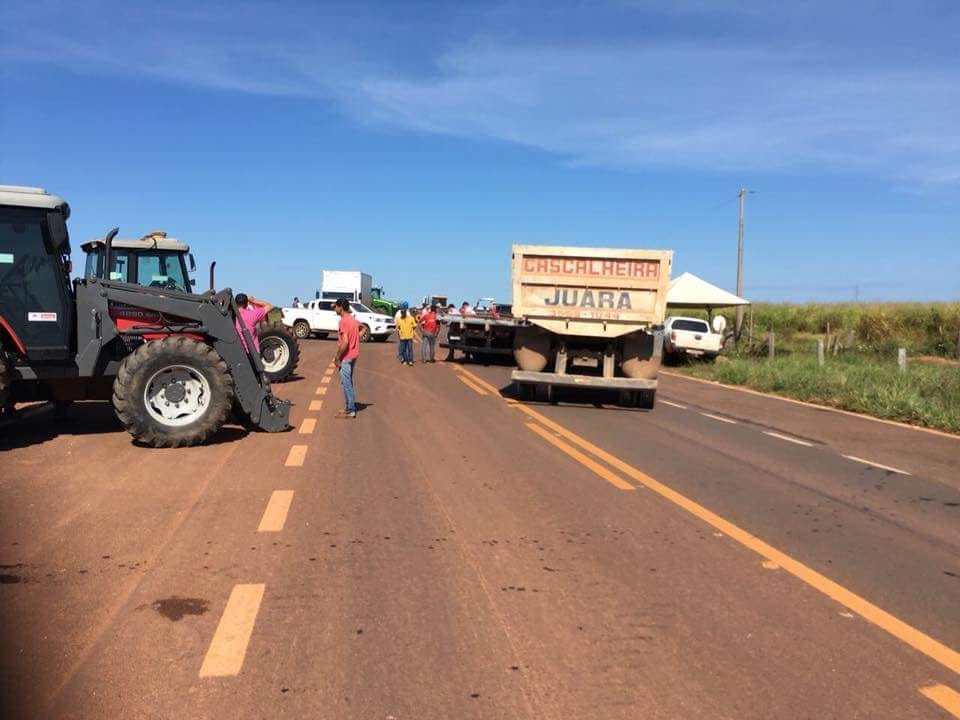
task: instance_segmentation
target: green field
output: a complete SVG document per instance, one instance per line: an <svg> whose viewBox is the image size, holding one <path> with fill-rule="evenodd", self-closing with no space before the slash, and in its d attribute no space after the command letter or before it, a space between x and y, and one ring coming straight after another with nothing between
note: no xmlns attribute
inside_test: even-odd
<svg viewBox="0 0 960 720"><path fill-rule="evenodd" d="M699 377L881 417L960 433L960 366L948 359L957 357L960 332L960 302L947 303L827 304L758 304L753 307L752 335L712 364L693 362L677 369ZM823 368L818 365L816 351L818 338L832 347L831 338L841 346L835 351L827 351ZM897 364L897 348L905 347L909 358L906 372L900 373ZM775 335L776 358L768 360L766 338L771 329Z"/></svg>
<svg viewBox="0 0 960 720"><path fill-rule="evenodd" d="M754 336L763 337L768 331L774 330L779 344L783 340L785 349L790 347L795 337L801 340L816 336L837 335L844 341L852 334L852 346L861 352L888 353L895 355L897 347L905 347L909 354L935 355L945 357L957 357L960 334L960 302L937 303L897 303L789 304L757 303L752 308L752 326ZM733 313L727 311L726 316L732 326ZM748 309L746 322L749 326L751 313Z"/></svg>

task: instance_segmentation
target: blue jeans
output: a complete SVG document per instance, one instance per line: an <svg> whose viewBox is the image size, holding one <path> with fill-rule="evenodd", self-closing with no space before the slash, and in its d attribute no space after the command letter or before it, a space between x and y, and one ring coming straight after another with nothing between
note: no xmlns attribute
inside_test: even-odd
<svg viewBox="0 0 960 720"><path fill-rule="evenodd" d="M399 339L399 353L401 362L413 363L413 351L412 347L413 343L412 339Z"/></svg>
<svg viewBox="0 0 960 720"><path fill-rule="evenodd" d="M345 402L345 411L352 414L356 412L355 395L353 384L353 374L356 358L346 360L341 360L340 369L340 379L344 394Z"/></svg>
<svg viewBox="0 0 960 720"><path fill-rule="evenodd" d="M435 361L435 352L436 334L434 333L424 331L422 334L422 339L420 349L421 362L427 363L428 359L431 363Z"/></svg>

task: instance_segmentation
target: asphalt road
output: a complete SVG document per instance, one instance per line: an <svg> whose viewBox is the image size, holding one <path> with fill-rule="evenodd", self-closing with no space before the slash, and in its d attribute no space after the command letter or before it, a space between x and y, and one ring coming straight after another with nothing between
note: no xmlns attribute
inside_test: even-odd
<svg viewBox="0 0 960 720"><path fill-rule="evenodd" d="M79 404L64 419L40 409L17 428L0 430L0 698L4 717L109 718L960 718L960 440L665 375L655 411L607 407L601 395L567 394L558 405L519 404L510 396L509 367L449 364L398 366L393 345L365 344L357 373L362 410L355 421L334 419L342 398L337 378L327 374L333 342L304 341L301 377L276 389L294 402L292 432L273 435L226 427L213 445L158 451L134 446L103 404Z"/></svg>

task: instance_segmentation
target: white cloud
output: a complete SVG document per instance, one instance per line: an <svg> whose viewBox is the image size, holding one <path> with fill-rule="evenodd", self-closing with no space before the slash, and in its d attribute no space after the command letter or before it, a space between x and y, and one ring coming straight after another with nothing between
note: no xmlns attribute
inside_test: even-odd
<svg viewBox="0 0 960 720"><path fill-rule="evenodd" d="M250 93L315 97L334 102L362 121L464 137L502 140L560 154L571 162L631 169L658 168L706 171L815 171L864 173L917 184L957 183L960 165L960 71L917 53L878 58L866 37L859 48L816 34L762 32L774 19L765 15L753 33L712 35L698 17L717 13L715 4L690 1L665 23L646 20L629 33L616 26L617 13L631 13L633 4L617 3L597 20L574 10L555 10L541 26L521 9L503 8L430 22L415 12L401 17L355 10L353 5L334 6L318 16L296 7L268 11L244 3L203 10L104 4L100 13L77 14L64 24L50 6L34 4L14 13L13 31L0 38L0 56L11 62L54 62L76 72L141 74L168 81ZM591 22L590 32L578 33L572 22ZM797 7L805 19L814 16L809 3ZM636 3L649 16L652 4Z"/></svg>

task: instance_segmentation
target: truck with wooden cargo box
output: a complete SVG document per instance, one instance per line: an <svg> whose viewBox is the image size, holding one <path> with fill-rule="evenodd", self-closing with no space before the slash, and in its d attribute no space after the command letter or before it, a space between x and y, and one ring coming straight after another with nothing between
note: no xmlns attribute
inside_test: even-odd
<svg viewBox="0 0 960 720"><path fill-rule="evenodd" d="M517 321L513 341L513 354L518 367L511 375L521 394L551 401L558 386L616 390L621 404L653 409L663 350L663 328L673 251L661 250L514 245L512 261L513 317Z"/></svg>

